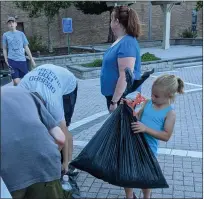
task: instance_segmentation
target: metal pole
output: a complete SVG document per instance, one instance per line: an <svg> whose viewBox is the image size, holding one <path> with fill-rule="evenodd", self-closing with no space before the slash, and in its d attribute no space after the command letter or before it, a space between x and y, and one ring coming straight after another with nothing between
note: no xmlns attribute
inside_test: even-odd
<svg viewBox="0 0 204 199"><path fill-rule="evenodd" d="M68 35L68 54L70 54L70 43L69 32Z"/></svg>
<svg viewBox="0 0 204 199"><path fill-rule="evenodd" d="M150 0L149 3L149 25L148 23L149 27L148 36L148 40L152 40L152 4Z"/></svg>

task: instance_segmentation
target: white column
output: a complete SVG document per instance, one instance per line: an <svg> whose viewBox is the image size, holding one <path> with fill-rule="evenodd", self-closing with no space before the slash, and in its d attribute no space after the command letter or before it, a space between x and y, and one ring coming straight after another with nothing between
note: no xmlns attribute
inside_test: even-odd
<svg viewBox="0 0 204 199"><path fill-rule="evenodd" d="M164 15L163 30L163 42L162 46L164 49L168 49L170 46L170 25L171 13L171 9L172 9L174 4L162 4L161 7Z"/></svg>

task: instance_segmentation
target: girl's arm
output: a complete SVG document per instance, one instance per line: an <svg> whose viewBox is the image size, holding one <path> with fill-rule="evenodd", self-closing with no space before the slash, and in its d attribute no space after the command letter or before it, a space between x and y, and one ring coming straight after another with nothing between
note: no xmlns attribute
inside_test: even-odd
<svg viewBox="0 0 204 199"><path fill-rule="evenodd" d="M172 109L167 115L164 126L164 131L157 131L146 126L142 123L140 122L136 122L132 123L132 129L134 132L135 133L146 133L156 138L157 139L164 141L168 141L170 138L173 132L174 127L175 123L176 115L174 111Z"/></svg>
<svg viewBox="0 0 204 199"><path fill-rule="evenodd" d="M137 112L137 119L140 120L143 112L146 105L149 100L147 99L143 104L141 109Z"/></svg>

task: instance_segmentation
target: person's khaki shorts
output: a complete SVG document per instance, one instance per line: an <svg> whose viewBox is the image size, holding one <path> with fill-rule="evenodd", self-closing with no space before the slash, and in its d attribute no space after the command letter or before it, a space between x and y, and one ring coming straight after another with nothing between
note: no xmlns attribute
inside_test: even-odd
<svg viewBox="0 0 204 199"><path fill-rule="evenodd" d="M65 199L72 198L71 193L72 192L64 192L61 185L60 180L55 180L55 181L39 183L34 184L24 189L19 190L12 192L11 193L13 199Z"/></svg>

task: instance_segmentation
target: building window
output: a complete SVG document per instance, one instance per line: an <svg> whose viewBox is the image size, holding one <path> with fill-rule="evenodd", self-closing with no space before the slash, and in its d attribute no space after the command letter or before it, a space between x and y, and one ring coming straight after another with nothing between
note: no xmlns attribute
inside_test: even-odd
<svg viewBox="0 0 204 199"><path fill-rule="evenodd" d="M24 23L22 22L18 22L17 25L17 30L24 32Z"/></svg>

